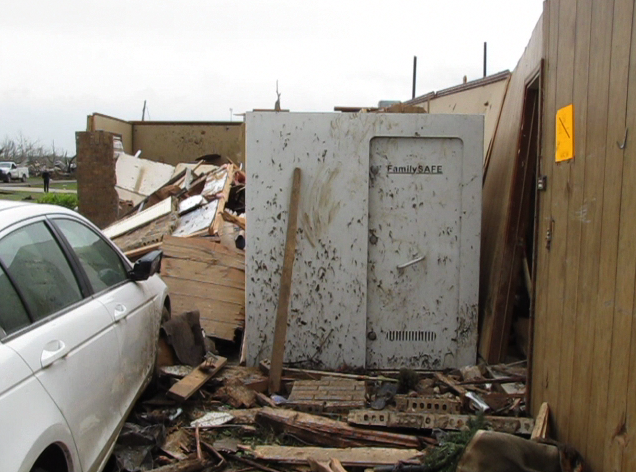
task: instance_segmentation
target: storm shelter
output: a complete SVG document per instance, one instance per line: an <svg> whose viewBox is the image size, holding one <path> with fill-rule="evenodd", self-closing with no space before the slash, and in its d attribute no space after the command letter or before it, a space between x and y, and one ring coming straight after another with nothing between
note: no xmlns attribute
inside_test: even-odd
<svg viewBox="0 0 636 472"><path fill-rule="evenodd" d="M254 112L246 115L247 220L248 232L246 267L246 340L248 364L253 365L271 356L294 167L301 168L300 203L284 362L330 369L365 367L371 369L435 369L473 364L476 360L483 141L483 116L376 113L290 113Z"/></svg>

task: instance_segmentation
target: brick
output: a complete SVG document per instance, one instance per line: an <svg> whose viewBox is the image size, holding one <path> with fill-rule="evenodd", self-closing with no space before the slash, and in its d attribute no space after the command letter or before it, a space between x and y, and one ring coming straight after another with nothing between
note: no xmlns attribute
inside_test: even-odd
<svg viewBox="0 0 636 472"><path fill-rule="evenodd" d="M77 174L79 213L91 220L97 227L104 228L118 219L119 198L115 189L116 181L113 139L113 134L102 131L76 133Z"/></svg>

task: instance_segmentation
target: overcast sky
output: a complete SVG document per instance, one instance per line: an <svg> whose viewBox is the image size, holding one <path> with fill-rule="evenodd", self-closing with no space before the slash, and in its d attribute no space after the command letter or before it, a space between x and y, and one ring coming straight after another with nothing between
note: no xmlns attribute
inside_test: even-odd
<svg viewBox="0 0 636 472"><path fill-rule="evenodd" d="M141 120L143 101L147 100L150 120L230 120L230 108L235 113L275 106L277 78L283 108L299 111L332 111L334 106L375 106L381 99L406 100L411 97L413 55L418 57L417 95L462 83L464 74L471 80L482 77L483 42L488 41L488 74L515 67L542 12L542 0L441 0L327 1L207 0L101 1L58 0L54 1L4 0L0 16L0 139L20 133L45 145L54 144L75 155L74 132L86 129L86 116L95 111L128 120Z"/></svg>

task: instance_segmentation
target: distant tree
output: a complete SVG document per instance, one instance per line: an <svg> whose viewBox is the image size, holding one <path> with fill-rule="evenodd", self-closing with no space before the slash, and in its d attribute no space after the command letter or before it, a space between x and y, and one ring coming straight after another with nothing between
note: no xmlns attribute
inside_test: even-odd
<svg viewBox="0 0 636 472"><path fill-rule="evenodd" d="M74 158L69 158L66 152L56 149L54 140L50 147L43 146L38 140L33 140L24 136L21 132L14 138L6 136L0 144L0 160L12 161L22 165L35 165L36 163L40 166L53 167L59 160L63 164L65 168L69 168Z"/></svg>

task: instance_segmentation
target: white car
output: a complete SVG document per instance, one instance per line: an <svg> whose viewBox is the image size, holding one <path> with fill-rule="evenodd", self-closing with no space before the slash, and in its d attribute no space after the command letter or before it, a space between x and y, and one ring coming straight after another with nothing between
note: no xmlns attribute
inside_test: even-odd
<svg viewBox="0 0 636 472"><path fill-rule="evenodd" d="M104 468L128 413L152 376L162 317L169 317L170 304L167 288L157 273L161 262L161 251L152 253L133 264L92 224L76 213L63 207L0 201L0 472L97 472Z"/></svg>

